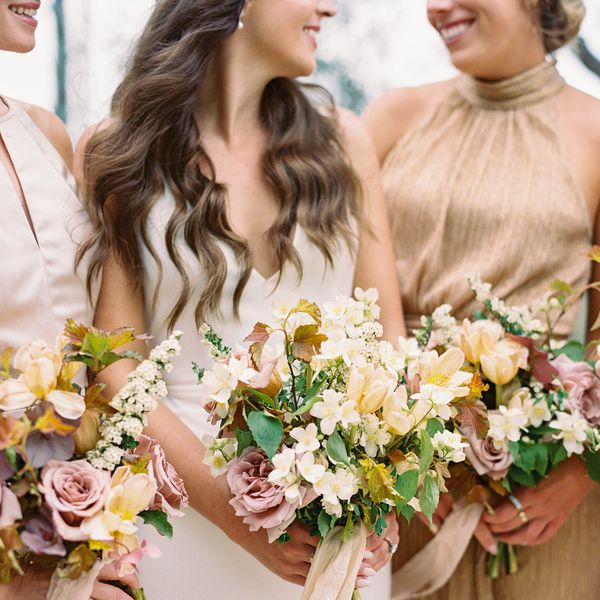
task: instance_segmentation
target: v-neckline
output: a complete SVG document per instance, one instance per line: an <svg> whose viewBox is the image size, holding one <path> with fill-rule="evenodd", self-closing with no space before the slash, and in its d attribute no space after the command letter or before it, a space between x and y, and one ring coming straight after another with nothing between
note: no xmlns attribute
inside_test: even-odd
<svg viewBox="0 0 600 600"><path fill-rule="evenodd" d="M9 148L6 142L4 135L0 128L0 147L4 152L8 165L2 160L2 167L4 171L18 203L24 218L27 223L34 240L38 248L40 247L39 238L33 220L23 185ZM7 113L0 116L0 123L7 121L10 117L14 118L12 107L4 98L0 96L0 101L8 108Z"/></svg>
<svg viewBox="0 0 600 600"><path fill-rule="evenodd" d="M264 285L268 284L275 280L280 274L280 270L277 270L269 276L263 275L257 268L253 266L252 269L252 275L256 276L262 283ZM297 222L294 228L294 233L292 237L292 244L297 250L297 245L301 228L301 227ZM285 267L285 263L282 267L281 273Z"/></svg>

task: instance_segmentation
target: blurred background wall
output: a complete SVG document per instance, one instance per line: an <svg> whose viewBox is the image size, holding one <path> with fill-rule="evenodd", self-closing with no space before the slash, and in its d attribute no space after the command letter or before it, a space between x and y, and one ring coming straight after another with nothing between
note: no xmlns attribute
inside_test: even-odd
<svg viewBox="0 0 600 600"><path fill-rule="evenodd" d="M154 0L43 0L39 14L38 43L35 51L28 55L0 54L1 93L42 105L59 113L66 121L73 137L77 138L85 127L102 119L107 113L111 96L135 41L154 4ZM316 79L332 90L340 104L359 112L371 98L390 87L416 85L450 77L454 74L444 46L426 20L425 0L338 0L339 17L324 24L319 41L319 67ZM569 83L593 95L600 96L600 0L587 0L588 13L579 42L560 51L557 56L560 71Z"/></svg>

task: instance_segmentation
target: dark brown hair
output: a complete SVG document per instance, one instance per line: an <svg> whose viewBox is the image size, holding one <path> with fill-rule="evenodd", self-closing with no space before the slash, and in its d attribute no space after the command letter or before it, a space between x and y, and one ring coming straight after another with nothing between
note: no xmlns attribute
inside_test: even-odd
<svg viewBox="0 0 600 600"><path fill-rule="evenodd" d="M78 260L89 253L88 291L92 288L110 251L129 269L136 287L143 284L142 243L163 269L145 230L151 206L168 188L176 203L164 235L170 259L181 276L182 289L168 317L171 329L194 293L178 247L179 234L196 257L208 278L196 304L195 315L198 325L209 312L218 312L227 270L225 258L218 241L225 242L234 252L242 270L233 298L235 315L253 266L249 244L232 230L226 216L226 187L216 180L214 165L202 146L196 117L199 93L222 43L235 32L246 0L159 0L139 41L126 74L113 99L111 125L91 136L84 159L84 195L95 232L79 252ZM290 238L295 227L299 224L331 265L336 243L353 244L352 218L357 218L361 187L339 140L331 96L317 86L302 86L292 79L276 78L265 87L260 106L260 118L269 135L263 161L265 178L280 203L279 215L267 234L279 271L288 260L302 276L302 264ZM156 301L160 280L153 294Z"/></svg>

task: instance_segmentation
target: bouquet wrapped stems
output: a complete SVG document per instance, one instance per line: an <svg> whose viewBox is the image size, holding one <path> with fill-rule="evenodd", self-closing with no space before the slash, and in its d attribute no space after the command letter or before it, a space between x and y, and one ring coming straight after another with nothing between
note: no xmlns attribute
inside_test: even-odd
<svg viewBox="0 0 600 600"><path fill-rule="evenodd" d="M504 572L508 575L513 575L519 571L518 561L515 549L513 545L502 542L498 542L497 546L498 550L497 555L489 555L488 568L488 576L494 579L500 577L500 567L502 563L504 566Z"/></svg>

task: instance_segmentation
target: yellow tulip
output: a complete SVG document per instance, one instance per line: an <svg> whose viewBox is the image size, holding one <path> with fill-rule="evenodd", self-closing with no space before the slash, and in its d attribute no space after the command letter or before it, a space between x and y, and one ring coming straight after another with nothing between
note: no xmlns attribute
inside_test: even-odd
<svg viewBox="0 0 600 600"><path fill-rule="evenodd" d="M472 323L465 319L461 329L459 330L457 342L459 347L463 352L467 361L473 364L479 364L481 355L492 351L495 345L503 336L503 329L498 323L487 320L480 320Z"/></svg>
<svg viewBox="0 0 600 600"><path fill-rule="evenodd" d="M375 368L370 364L360 367L353 366L351 369L347 389L347 397L356 402L359 412L363 414L372 413L379 409L384 403L387 398L393 395L393 391L397 380L395 376L381 367Z"/></svg>
<svg viewBox="0 0 600 600"><path fill-rule="evenodd" d="M505 339L498 342L490 352L481 355L480 359L483 372L487 379L498 385L505 385L515 378L520 368L524 368L527 366L528 350L513 340Z"/></svg>

